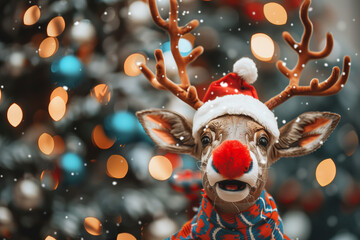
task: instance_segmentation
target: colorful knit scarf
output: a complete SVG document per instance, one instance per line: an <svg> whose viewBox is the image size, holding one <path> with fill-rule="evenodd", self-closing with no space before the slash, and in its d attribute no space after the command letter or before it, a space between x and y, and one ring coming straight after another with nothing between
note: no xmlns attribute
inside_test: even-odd
<svg viewBox="0 0 360 240"><path fill-rule="evenodd" d="M169 240L186 240L190 239L203 240L253 240L264 239L268 240L273 239L279 240L284 239L291 239L283 234L283 225L273 198L264 190L261 195L252 207L240 214L231 216L225 215L219 215L215 210L211 202L204 192L202 201L197 214L193 218L193 219L186 223L179 232L166 239Z"/></svg>

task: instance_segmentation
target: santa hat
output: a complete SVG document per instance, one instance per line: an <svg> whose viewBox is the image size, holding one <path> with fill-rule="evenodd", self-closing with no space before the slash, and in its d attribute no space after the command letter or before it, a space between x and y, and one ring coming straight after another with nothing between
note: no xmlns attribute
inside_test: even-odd
<svg viewBox="0 0 360 240"><path fill-rule="evenodd" d="M206 124L213 119L227 114L232 115L244 115L250 117L263 126L271 134L278 140L279 132L276 119L272 111L263 103L259 101L257 93L255 89L251 84L255 82L257 78L257 69L255 63L250 58L242 58L234 64L233 72L228 74L219 80L212 82L207 91L203 100L204 104L198 109L194 116L193 123L193 134L194 136L199 129L205 127Z"/></svg>

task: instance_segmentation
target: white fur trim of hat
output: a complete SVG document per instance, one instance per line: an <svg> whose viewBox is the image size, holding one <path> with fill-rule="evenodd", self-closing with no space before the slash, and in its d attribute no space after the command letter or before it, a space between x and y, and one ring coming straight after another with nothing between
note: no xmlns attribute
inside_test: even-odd
<svg viewBox="0 0 360 240"><path fill-rule="evenodd" d="M225 115L244 115L253 118L257 122L262 125L265 129L277 139L278 139L280 135L276 119L273 113L265 104L251 96L240 94L230 95L223 96L207 102L198 109L194 116L193 121L193 137L198 131L198 130L206 126L207 123L213 119Z"/></svg>

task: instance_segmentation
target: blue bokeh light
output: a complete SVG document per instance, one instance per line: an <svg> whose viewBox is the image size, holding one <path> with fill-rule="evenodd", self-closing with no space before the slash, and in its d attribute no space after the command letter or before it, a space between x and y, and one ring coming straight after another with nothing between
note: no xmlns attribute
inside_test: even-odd
<svg viewBox="0 0 360 240"><path fill-rule="evenodd" d="M84 77L83 66L81 62L76 56L72 55L68 55L61 58L53 62L51 66L51 71L53 74L53 79L56 84L60 86L66 86L70 88L74 88L76 87L83 81Z"/></svg>
<svg viewBox="0 0 360 240"><path fill-rule="evenodd" d="M62 156L61 161L61 165L62 169L66 172L81 173L83 170L83 162L82 158L78 155L74 153L66 153Z"/></svg>
<svg viewBox="0 0 360 240"><path fill-rule="evenodd" d="M192 45L190 41L186 39L181 38L179 41L179 50L182 56L187 56L192 50Z"/></svg>
<svg viewBox="0 0 360 240"><path fill-rule="evenodd" d="M147 134L145 130L139 121L137 121L138 125L139 133L141 140L143 140L143 141L154 145L154 142L152 140Z"/></svg>
<svg viewBox="0 0 360 240"><path fill-rule="evenodd" d="M118 138L116 139L122 143L128 143L132 141L138 137L139 135L139 128L138 121L134 114L126 111L120 111L106 117L104 123L104 129L108 136Z"/></svg>
<svg viewBox="0 0 360 240"><path fill-rule="evenodd" d="M182 38L181 38L178 43L180 54L183 56L187 56L192 50L192 45L190 41L186 39ZM168 51L171 51L171 47L170 42L169 40L161 45L161 49L164 53Z"/></svg>

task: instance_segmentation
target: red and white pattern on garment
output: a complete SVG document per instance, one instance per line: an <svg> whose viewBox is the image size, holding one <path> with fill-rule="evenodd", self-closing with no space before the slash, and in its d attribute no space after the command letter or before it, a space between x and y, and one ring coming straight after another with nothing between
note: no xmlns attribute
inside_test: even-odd
<svg viewBox="0 0 360 240"><path fill-rule="evenodd" d="M168 240L189 240L191 239L202 240L269 240L274 239L279 240L284 239L288 240L289 239L283 232L283 226L282 221L279 215L278 210L272 196L264 190L261 195L253 206L248 209L248 210L236 215L221 215L216 212L211 202L203 191L201 204L198 213L193 218L193 219L186 223L179 232L166 239Z"/></svg>

